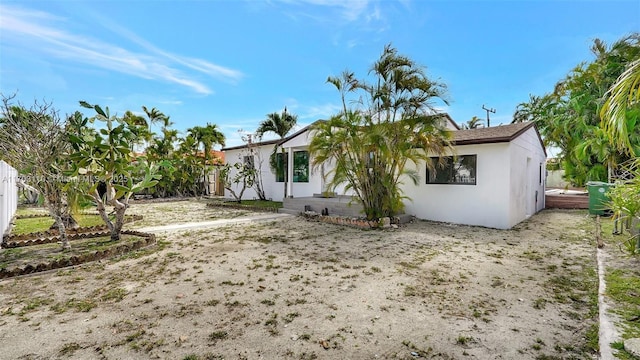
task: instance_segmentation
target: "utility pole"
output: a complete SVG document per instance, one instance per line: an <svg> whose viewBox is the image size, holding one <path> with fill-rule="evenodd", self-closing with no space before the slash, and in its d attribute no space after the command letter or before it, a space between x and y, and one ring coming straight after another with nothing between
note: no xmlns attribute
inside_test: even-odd
<svg viewBox="0 0 640 360"><path fill-rule="evenodd" d="M491 108L486 108L484 104L482 105L482 109L486 111L487 113L487 127L490 127L490 117L489 113L495 113L496 111L495 109Z"/></svg>

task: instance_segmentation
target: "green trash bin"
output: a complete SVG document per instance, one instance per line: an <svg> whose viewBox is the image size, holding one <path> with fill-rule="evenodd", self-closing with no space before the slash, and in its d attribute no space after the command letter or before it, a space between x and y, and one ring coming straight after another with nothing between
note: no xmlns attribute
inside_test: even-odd
<svg viewBox="0 0 640 360"><path fill-rule="evenodd" d="M594 215L603 215L607 214L610 210L609 204L610 199L607 195L607 191L615 184L594 181L586 183L589 196L589 214Z"/></svg>

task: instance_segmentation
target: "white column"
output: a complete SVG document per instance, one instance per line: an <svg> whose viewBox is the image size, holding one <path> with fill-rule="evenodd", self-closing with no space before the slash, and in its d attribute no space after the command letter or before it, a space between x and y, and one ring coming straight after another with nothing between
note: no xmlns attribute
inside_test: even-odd
<svg viewBox="0 0 640 360"><path fill-rule="evenodd" d="M287 149L286 147L288 164L287 169L287 196L289 197L293 197L294 195L292 190L293 188L293 167L294 165L293 152L291 147L288 148Z"/></svg>

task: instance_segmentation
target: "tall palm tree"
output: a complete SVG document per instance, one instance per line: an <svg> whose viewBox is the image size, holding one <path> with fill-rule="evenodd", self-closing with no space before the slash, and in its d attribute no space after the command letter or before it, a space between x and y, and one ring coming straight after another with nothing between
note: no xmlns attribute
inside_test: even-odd
<svg viewBox="0 0 640 360"><path fill-rule="evenodd" d="M188 129L189 135L193 137L198 145L198 150L202 144L202 149L204 153L203 160L203 178L206 184L208 176L207 167L209 160L209 156L213 147L218 144L224 146L225 142L225 137L216 124L207 123L205 127L198 126ZM208 188L205 184L204 194L208 194Z"/></svg>
<svg viewBox="0 0 640 360"><path fill-rule="evenodd" d="M275 112L267 114L267 118L260 123L256 131L257 138L261 138L266 133L270 132L277 135L283 140L291 130L296 126L298 117L294 114L289 113L285 107L283 112L279 114ZM282 158L284 162L283 166L285 174L284 181L284 197L287 198L287 171L288 173L285 149L281 146ZM277 146L275 146L270 157L270 167L275 173L277 166Z"/></svg>
<svg viewBox="0 0 640 360"><path fill-rule="evenodd" d="M148 119L149 130L151 133L151 126L155 124L161 124L161 126L165 128L170 125L169 117L154 107L155 108L149 109L143 105L142 108Z"/></svg>
<svg viewBox="0 0 640 360"><path fill-rule="evenodd" d="M447 104L445 97L446 86L427 77L424 67L405 56L399 54L392 46L387 44L379 60L375 62L369 73L374 78L370 82L356 79L353 73L347 71L340 77L331 77L326 81L335 86L341 95L342 110L327 121L318 122L313 125L314 135L309 145L309 151L313 159L312 164L316 169L328 160L335 164L330 173L329 189L343 184L346 190L353 191L363 207L366 217L370 220L396 215L402 212L406 198L400 186L406 179L418 184L419 174L409 163L424 164L431 170L435 169L435 162L444 164L446 154L452 150L449 139L450 133L443 125L444 115L438 113L435 103L440 101ZM436 154L440 159L431 159ZM362 99L357 102L350 99Z"/></svg>

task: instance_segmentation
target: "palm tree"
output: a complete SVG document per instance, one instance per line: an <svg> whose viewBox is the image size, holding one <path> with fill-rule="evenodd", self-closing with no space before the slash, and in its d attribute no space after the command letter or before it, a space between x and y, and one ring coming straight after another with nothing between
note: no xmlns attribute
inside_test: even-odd
<svg viewBox="0 0 640 360"><path fill-rule="evenodd" d="M151 126L155 124L161 124L164 129L170 125L169 117L154 107L155 108L149 109L143 105L142 108L148 119L149 130L151 133Z"/></svg>
<svg viewBox="0 0 640 360"><path fill-rule="evenodd" d="M203 178L206 185L208 178L207 166L209 162L209 156L213 147L217 144L224 146L225 142L225 136L219 129L216 124L207 123L206 127L198 126L188 129L189 135L192 136L198 145L198 150L201 144L204 153L203 160ZM204 194L208 194L208 188L205 184Z"/></svg>
<svg viewBox="0 0 640 360"><path fill-rule="evenodd" d="M266 119L260 123L256 131L257 138L261 138L266 133L272 132L279 136L283 140L291 130L296 126L298 117L294 114L288 113L285 106L283 113L279 114L275 112L268 114ZM285 175L284 180L284 198L287 198L287 183L288 173L285 149L281 147L282 154L282 158L284 162L283 166ZM270 167L275 174L277 166L277 146L275 146L270 157Z"/></svg>
<svg viewBox="0 0 640 360"><path fill-rule="evenodd" d="M601 111L601 117L603 120L603 125L612 141L622 150L632 154L634 149L629 140L630 138L629 134L633 132L633 128L630 129L630 124L638 126L636 121L640 112L640 58L630 63L626 69L616 81L607 93L608 97ZM629 113L631 109L635 109L633 113Z"/></svg>
<svg viewBox="0 0 640 360"><path fill-rule="evenodd" d="M409 162L423 164L432 169L436 167L429 156L439 156L438 162L442 164L445 158L440 156L452 150L449 141L450 132L442 125L444 116L438 113L434 101L447 103L444 97L446 86L428 78L423 67L406 57L398 54L396 49L388 45L370 71L375 76L371 82L360 81L350 72L343 73L341 77L331 77L327 80L341 93L342 111L328 120L313 124L314 135L308 147L316 169L328 160L335 164L331 172L330 189L343 184L347 190L352 190L363 207L366 217L370 220L401 214L405 197L400 186L403 181L410 180L416 184L420 177L417 171L407 166ZM353 98L362 100L355 102Z"/></svg>
<svg viewBox="0 0 640 360"><path fill-rule="evenodd" d="M146 142L148 144L152 137L152 134L149 130L147 121L141 116L135 114L130 111L126 111L123 116L123 120L126 122L130 129L133 134L134 138L130 144L130 148L133 153L136 145L142 145Z"/></svg>
<svg viewBox="0 0 640 360"><path fill-rule="evenodd" d="M473 116L472 119L467 122L462 124L462 129L475 129L483 125L483 120L477 117L478 116Z"/></svg>

